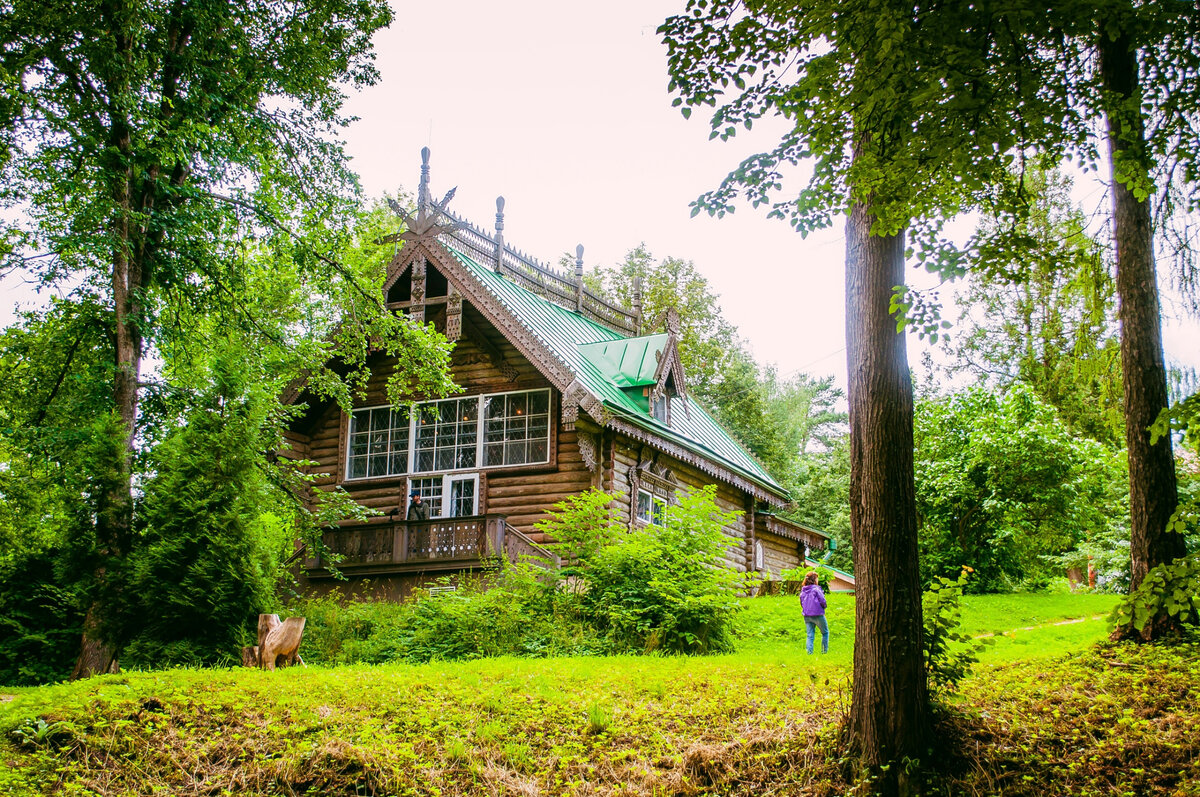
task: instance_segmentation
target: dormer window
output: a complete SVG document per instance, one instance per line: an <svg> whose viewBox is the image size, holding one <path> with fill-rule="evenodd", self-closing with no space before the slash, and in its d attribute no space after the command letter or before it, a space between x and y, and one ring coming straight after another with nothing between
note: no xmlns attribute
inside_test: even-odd
<svg viewBox="0 0 1200 797"><path fill-rule="evenodd" d="M651 405L651 413L654 418L665 424L669 424L669 397L665 395L652 398Z"/></svg>

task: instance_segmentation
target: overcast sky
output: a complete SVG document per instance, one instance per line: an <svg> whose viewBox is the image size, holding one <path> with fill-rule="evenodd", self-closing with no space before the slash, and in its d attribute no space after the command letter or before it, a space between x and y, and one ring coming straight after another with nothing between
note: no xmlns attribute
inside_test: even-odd
<svg viewBox="0 0 1200 797"><path fill-rule="evenodd" d="M396 22L376 37L380 83L350 100L349 111L360 118L347 133L348 150L369 196L417 186L421 146L432 147L432 188L437 197L457 186L451 209L489 231L494 224L496 196L506 197L506 242L551 264L583 243L586 265L611 265L642 241L656 255L691 259L718 292L726 317L737 326L761 362L778 364L783 373L834 374L845 387L843 256L842 223L806 239L748 206L723 219L691 218L689 203L721 180L745 156L773 144L779 125L763 124L729 142L709 141L707 121L699 115L687 122L669 104L664 49L655 30L669 14L682 10L684 0L610 0L604 4L543 0L396 2ZM1167 355L1200 366L1200 334L1196 323L1173 324L1167 303ZM1105 201L1103 188L1085 188L1081 195L1094 205ZM916 366L921 345L910 337L910 359ZM909 281L929 286L929 275L912 273ZM12 302L5 301L0 320L8 321Z"/></svg>
<svg viewBox="0 0 1200 797"><path fill-rule="evenodd" d="M421 146L431 146L432 188L437 196L457 186L451 209L488 230L494 225L496 195L506 197L505 241L550 264L582 242L587 265L610 265L643 240L657 257L674 256L692 260L718 293L727 318L737 326L761 362L777 364L784 373L834 374L845 387L843 225L804 238L762 211L744 207L725 219L690 218L689 202L718 183L745 156L774 144L780 126L765 123L729 142L709 141L707 120L700 114L687 121L669 104L664 47L655 31L666 17L683 9L684 0L612 0L603 4L543 0L402 2L395 23L377 39L380 84L353 99L350 110L362 119L348 133L349 150L369 195L402 187L415 192ZM1167 356L1200 367L1200 328L1194 320L1180 325L1173 320L1177 308L1164 302ZM1078 194L1090 213L1108 200L1102 185L1081 185ZM912 272L909 281L924 288L934 284L930 275ZM923 345L910 335L910 359L915 368Z"/></svg>

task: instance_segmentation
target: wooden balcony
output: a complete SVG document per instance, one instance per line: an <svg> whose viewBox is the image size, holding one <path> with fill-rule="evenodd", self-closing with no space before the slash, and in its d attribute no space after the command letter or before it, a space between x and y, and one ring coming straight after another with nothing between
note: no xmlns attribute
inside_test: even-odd
<svg viewBox="0 0 1200 797"><path fill-rule="evenodd" d="M418 522L384 518L373 518L363 522L348 523L341 528L324 533L323 542L329 553L336 554L340 560L324 556L306 559L309 579L327 576L326 566L331 564L347 575L374 575L471 569L497 562L502 557L514 562L526 555L548 560L554 568L561 564L558 557L506 523L505 515L488 514Z"/></svg>

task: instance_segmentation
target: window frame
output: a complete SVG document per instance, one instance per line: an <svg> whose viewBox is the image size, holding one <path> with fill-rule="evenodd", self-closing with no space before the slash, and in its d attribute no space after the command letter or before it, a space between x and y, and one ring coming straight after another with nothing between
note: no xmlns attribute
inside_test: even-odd
<svg viewBox="0 0 1200 797"><path fill-rule="evenodd" d="M371 481L429 477L452 473L480 472L493 470L543 467L553 463L555 446L554 397L552 387L482 393L400 405L376 404L354 408L347 413L345 432L347 442L342 469L344 482L361 483ZM485 399L524 394L528 396L539 393L546 395L546 412L545 457L539 461L493 465L486 465L485 416ZM436 406L446 402L472 400L476 403L475 452L475 465L456 468L438 468L436 443L434 450L434 468L427 471L417 471L417 451L418 419L423 407ZM365 413L380 409L397 410L402 407L408 415L408 436L404 472L389 472L378 475L370 475L370 455L368 452L367 475L352 476L353 444L355 432L355 415ZM541 441L541 437L531 441L527 435L524 439L527 453L531 443ZM387 462L389 469L392 455L389 450Z"/></svg>
<svg viewBox="0 0 1200 797"><path fill-rule="evenodd" d="M651 490L639 487L636 501L635 516L639 523L647 526L651 525L660 527L664 526L663 518L665 510L668 504L668 499ZM645 517L642 513L642 495L648 497L649 512Z"/></svg>
<svg viewBox="0 0 1200 797"><path fill-rule="evenodd" d="M457 517L471 517L479 514L480 491L479 486L480 481L478 472L449 471L439 473L415 475L409 480L408 495L405 507L405 519L412 502L411 493L416 482L432 481L436 480L440 481L440 487L436 495L438 501L439 515L429 514L429 521L451 519ZM451 503L453 499L453 483L468 481L473 483L472 511L465 515L455 515L447 514L451 509ZM432 494L427 497L426 503L433 507Z"/></svg>

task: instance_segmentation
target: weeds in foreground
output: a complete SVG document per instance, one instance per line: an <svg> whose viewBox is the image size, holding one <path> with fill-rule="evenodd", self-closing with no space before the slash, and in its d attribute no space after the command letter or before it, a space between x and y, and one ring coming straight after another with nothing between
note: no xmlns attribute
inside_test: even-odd
<svg viewBox="0 0 1200 797"><path fill-rule="evenodd" d="M862 790L842 756L837 727L842 694L836 669L809 679L801 661L774 662L727 656L706 658L508 659L457 664L295 670L280 672L190 670L117 676L23 692L0 711L0 794L297 794L310 793L452 795L512 794L617 795L625 794L832 795ZM1200 794L1200 710L1194 691L1200 680L1200 643L1171 646L1104 645L1060 658L989 667L962 681L962 695L939 719L939 746L925 763L925 794ZM66 731L43 745L25 745L21 727L51 738L49 727Z"/></svg>

